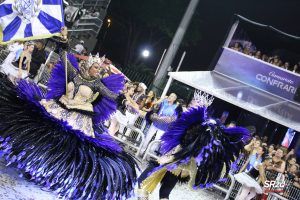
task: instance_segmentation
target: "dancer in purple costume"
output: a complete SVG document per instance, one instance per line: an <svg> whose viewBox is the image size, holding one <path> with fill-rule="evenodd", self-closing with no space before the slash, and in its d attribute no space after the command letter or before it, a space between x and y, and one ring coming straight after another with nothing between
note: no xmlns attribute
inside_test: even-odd
<svg viewBox="0 0 300 200"><path fill-rule="evenodd" d="M150 164L148 168L141 174L138 180L139 184L138 196L140 200L147 200L150 193L161 183L159 194L159 199L169 199L169 194L175 186L177 182L188 182L192 189L205 188L219 181L229 173L231 166L235 161L243 147L250 137L248 130L242 127L230 128L225 128L221 123L213 119L207 117L207 108L201 104L203 106L191 107L188 111L183 113L174 123L170 125L168 129L161 138L162 142L161 151L162 156L155 162Z"/></svg>
<svg viewBox="0 0 300 200"><path fill-rule="evenodd" d="M115 112L118 102L124 102L119 95L124 86L124 77L120 75L112 75L103 79L99 78L100 67L104 60L98 56L90 56L88 61L78 64L74 56L70 55L66 58L67 51L66 29L62 29L63 38L57 38L60 49L61 61L53 70L48 85L48 93L44 94L35 83L22 80L15 85L10 82L5 75L0 74L0 153L6 160L8 164L16 166L29 178L38 184L55 191L61 196L70 199L115 199L130 198L136 178L135 165L134 159L121 148L111 137L103 126L103 121L107 119ZM67 77L65 72L67 68Z"/></svg>

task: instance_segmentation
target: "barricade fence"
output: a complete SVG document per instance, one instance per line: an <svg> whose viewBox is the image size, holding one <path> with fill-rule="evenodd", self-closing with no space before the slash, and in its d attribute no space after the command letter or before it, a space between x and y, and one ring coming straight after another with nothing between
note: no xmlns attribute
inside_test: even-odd
<svg viewBox="0 0 300 200"><path fill-rule="evenodd" d="M266 170L265 173L270 187L264 188L264 194L260 195L262 197L259 199L268 200L288 200L286 199L292 200L296 200L300 199L300 189L293 185L293 181L281 178L284 176L280 173ZM247 160L247 157L242 157L237 164L237 167L233 170L231 170L227 179L225 182L221 182L214 185L214 188L221 191L225 193L225 195L226 195L224 199L235 199L239 193L242 186L242 184L241 184L235 180L234 175L235 174L239 173L240 170ZM255 198L258 199L260 198Z"/></svg>

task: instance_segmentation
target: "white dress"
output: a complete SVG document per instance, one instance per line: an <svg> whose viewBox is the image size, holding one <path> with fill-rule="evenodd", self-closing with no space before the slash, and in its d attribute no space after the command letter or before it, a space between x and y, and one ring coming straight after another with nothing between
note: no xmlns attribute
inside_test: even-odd
<svg viewBox="0 0 300 200"><path fill-rule="evenodd" d="M236 180L237 181L243 185L248 186L246 187L254 188L257 194L262 194L263 192L262 188L258 183L256 180L259 174L258 166L262 164L260 162L258 165L257 161L254 166L248 173L244 172L234 175L234 177Z"/></svg>
<svg viewBox="0 0 300 200"><path fill-rule="evenodd" d="M23 44L14 43L9 45L8 44L8 49L10 53L8 55L4 61L3 61L2 65L7 63L11 63L15 61L16 59L16 52L19 50L24 48L23 45Z"/></svg>
<svg viewBox="0 0 300 200"><path fill-rule="evenodd" d="M24 48L20 45L16 45L8 48L12 52L10 52L4 61L1 66L1 72L5 74L14 78L17 78L18 76L19 69L15 66L12 64L15 60L16 62L16 53L20 48ZM22 77L20 78L26 78L28 76L28 72L26 70L22 70Z"/></svg>

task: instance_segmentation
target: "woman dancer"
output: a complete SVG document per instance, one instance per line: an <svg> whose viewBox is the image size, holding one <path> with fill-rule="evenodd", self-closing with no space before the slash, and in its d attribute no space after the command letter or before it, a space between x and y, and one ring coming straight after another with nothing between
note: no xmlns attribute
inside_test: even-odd
<svg viewBox="0 0 300 200"><path fill-rule="evenodd" d="M119 93L123 88L123 75L112 75L104 79L99 79L99 70L103 60L97 56L90 56L87 62L81 63L80 68L75 61L75 57L70 56L66 59L66 52L61 50L62 60L54 69L48 84L49 92L45 96L36 84L23 80L19 81L15 87L3 74L0 78L0 149L8 164L13 164L38 184L56 191L61 197L72 199L117 199L128 198L131 194L136 177L135 162L132 157L125 153L119 145L114 141L103 127L102 122L110 117L117 107L116 100ZM62 29L62 38L66 38L67 30ZM65 87L66 83L65 77L67 77L67 88ZM68 70L65 75L65 66ZM66 46L65 42L60 46Z"/></svg>
<svg viewBox="0 0 300 200"><path fill-rule="evenodd" d="M15 66L18 67L18 73L17 78L24 78L28 76L29 75L31 60L32 53L34 49L34 43L27 43L25 48L18 60L15 62Z"/></svg>
<svg viewBox="0 0 300 200"><path fill-rule="evenodd" d="M24 48L22 51L21 55L18 57L16 61L12 62L4 62L2 66L2 72L6 74L10 79L10 80L14 82L16 78L24 78L28 76L29 74L30 65L31 59L31 55L33 51L34 47L34 43L30 42L26 42L28 43L25 43Z"/></svg>
<svg viewBox="0 0 300 200"><path fill-rule="evenodd" d="M10 64L16 60L17 53L19 50L23 50L24 48L24 46L22 42L16 42L12 44L9 44L7 47L7 51L8 49L9 53L1 65L6 66L8 64Z"/></svg>
<svg viewBox="0 0 300 200"><path fill-rule="evenodd" d="M254 137L248 145L245 145L244 149L247 153L251 153L250 154L247 159L246 163L243 165L239 171L240 172L248 172L254 167L254 163L258 160L261 160L262 158L257 156L257 153L260 149L262 145L261 141L260 140L256 140Z"/></svg>
<svg viewBox="0 0 300 200"><path fill-rule="evenodd" d="M257 158L253 166L250 170L249 172L244 172L234 175L235 179L240 183L242 184L242 187L240 195L235 199L238 200L250 200L258 194L262 194L263 191L261 185L260 187L259 183L264 183L266 179L264 171L265 171L265 164L263 164L265 160L268 153L267 149L264 147L260 146L257 150L256 156ZM255 179L259 178L259 180Z"/></svg>
<svg viewBox="0 0 300 200"><path fill-rule="evenodd" d="M243 128L226 128L214 120L207 117L206 108L200 106L195 108L191 108L186 112L182 113L181 117L176 120L168 129L161 138L162 141L161 152L163 156L158 161L160 165L156 167L151 166L143 172L139 178L139 183L140 189L138 193L141 199L148 199L148 193L151 193L159 183L161 183L160 194L160 199L168 199L170 193L178 181L190 182L188 183L194 189L207 187L216 182L223 176L228 174L232 163L239 154L245 143L249 138L249 134L247 130Z"/></svg>

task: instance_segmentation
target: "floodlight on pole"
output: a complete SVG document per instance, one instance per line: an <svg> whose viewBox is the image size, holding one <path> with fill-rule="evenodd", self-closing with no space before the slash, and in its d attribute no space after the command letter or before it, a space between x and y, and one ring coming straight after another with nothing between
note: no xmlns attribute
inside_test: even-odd
<svg viewBox="0 0 300 200"><path fill-rule="evenodd" d="M146 49L145 48L142 52L142 56L145 58L148 58L150 55L150 51Z"/></svg>
<svg viewBox="0 0 300 200"><path fill-rule="evenodd" d="M109 17L107 20L108 26L106 27L110 27L111 23L111 19Z"/></svg>

